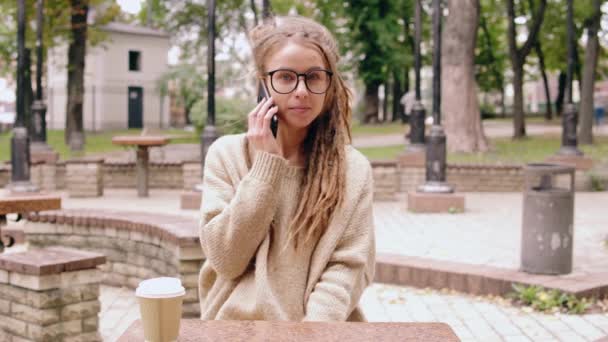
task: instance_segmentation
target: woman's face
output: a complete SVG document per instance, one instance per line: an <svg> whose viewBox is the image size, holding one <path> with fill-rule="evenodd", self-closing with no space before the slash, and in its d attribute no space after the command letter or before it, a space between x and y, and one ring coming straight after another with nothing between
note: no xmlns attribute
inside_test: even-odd
<svg viewBox="0 0 608 342"><path fill-rule="evenodd" d="M287 44L272 51L266 59L264 72L270 72L281 69L282 71L277 71L272 78L272 86L270 76L265 76L266 85L275 103L278 107L278 113L281 124L285 124L292 128L299 129L308 127L321 112L324 104L326 93L318 94L312 92L306 87L305 77L297 76L299 81L295 90L286 94L278 93L274 88L282 92L289 88L281 88L295 81L293 73L286 72L282 70L290 70L299 74L303 74L320 69L328 70L321 53L314 46L292 42L288 42ZM309 85L314 91L315 83L324 82L318 78L323 77L324 73L316 72L310 74Z"/></svg>

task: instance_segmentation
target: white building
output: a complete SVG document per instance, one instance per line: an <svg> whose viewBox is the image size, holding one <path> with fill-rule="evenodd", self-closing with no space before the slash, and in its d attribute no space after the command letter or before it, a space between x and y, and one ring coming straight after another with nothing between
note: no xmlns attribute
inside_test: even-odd
<svg viewBox="0 0 608 342"><path fill-rule="evenodd" d="M158 92L156 81L168 68L169 37L166 33L150 28L112 22L103 28L109 35L108 39L98 46L92 48L88 45L85 66L85 90L83 116L85 130L92 131L133 128L159 128L168 127L169 119L169 98L161 98ZM47 127L51 129L65 129L67 92L67 44L48 52Z"/></svg>

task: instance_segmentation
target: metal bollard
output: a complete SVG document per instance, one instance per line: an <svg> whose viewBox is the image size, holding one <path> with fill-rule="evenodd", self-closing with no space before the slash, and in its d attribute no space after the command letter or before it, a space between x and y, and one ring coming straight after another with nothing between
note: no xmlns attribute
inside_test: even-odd
<svg viewBox="0 0 608 342"><path fill-rule="evenodd" d="M569 274L572 269L573 232L574 194L574 180L575 168L568 166L549 164L529 164L524 167L524 180L523 217L521 243L521 270L528 273L545 274ZM562 174L569 174L569 189L556 186L556 176Z"/></svg>

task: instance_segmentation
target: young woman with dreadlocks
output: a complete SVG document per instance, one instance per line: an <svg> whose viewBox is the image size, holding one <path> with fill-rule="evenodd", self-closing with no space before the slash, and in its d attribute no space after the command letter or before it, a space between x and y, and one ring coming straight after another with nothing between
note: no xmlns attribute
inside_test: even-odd
<svg viewBox="0 0 608 342"><path fill-rule="evenodd" d="M200 241L206 259L199 274L199 291L202 319L317 321L364 321L358 305L362 293L374 277L375 247L372 209L373 183L371 168L367 159L350 145L351 95L337 68L339 57L336 42L326 28L310 19L294 16L274 18L255 27L249 34L258 79L266 85L270 97L257 105L248 115L248 130L246 134L224 136L210 146L205 160L203 198L201 210ZM273 115L278 115L278 131L275 138L270 128Z"/></svg>

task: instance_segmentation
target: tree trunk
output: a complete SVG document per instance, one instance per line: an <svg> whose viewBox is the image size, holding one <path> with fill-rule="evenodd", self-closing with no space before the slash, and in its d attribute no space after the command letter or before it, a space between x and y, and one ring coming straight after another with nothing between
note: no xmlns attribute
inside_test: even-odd
<svg viewBox="0 0 608 342"><path fill-rule="evenodd" d="M255 3L255 0L250 0L250 6L254 16L254 25L257 26L258 24L258 16L257 7Z"/></svg>
<svg viewBox="0 0 608 342"><path fill-rule="evenodd" d="M379 100L378 95L379 83L373 81L373 83L366 85L365 91L364 104L363 124L376 123L378 119Z"/></svg>
<svg viewBox="0 0 608 342"><path fill-rule="evenodd" d="M263 0L262 17L265 20L269 19L271 15L272 9L271 5L270 0Z"/></svg>
<svg viewBox="0 0 608 342"><path fill-rule="evenodd" d="M525 119L524 114L525 116L523 105L523 65L519 64L518 68L513 70L514 71L513 78L514 98L513 101L513 115L514 131L513 138L516 139L522 138L526 136Z"/></svg>
<svg viewBox="0 0 608 342"><path fill-rule="evenodd" d="M594 109L594 91L595 77L599 51L599 42L598 33L600 24L601 12L601 0L594 0L594 15L588 27L587 36L587 46L585 51L582 80L582 87L580 109L579 115L580 121L580 127L578 137L579 144L593 144L593 138L592 130Z"/></svg>
<svg viewBox="0 0 608 342"><path fill-rule="evenodd" d="M387 79L385 83L384 84L384 96L383 105L382 103L383 109L382 122L386 122L388 119L388 111L389 107L388 107L390 92L389 93L390 87L389 77L387 77Z"/></svg>
<svg viewBox="0 0 608 342"><path fill-rule="evenodd" d="M442 72L442 106L441 111L445 119L444 124L449 151L468 152L487 151L488 143L484 135L481 121L474 67L476 40L480 7L479 0L460 0L448 2L449 13L443 33L442 60L441 68Z"/></svg>
<svg viewBox="0 0 608 342"><path fill-rule="evenodd" d="M536 42L535 49L537 55L539 59L539 64L544 87L546 102L545 118L547 121L552 120L553 116L552 109L552 105L550 93L546 71L544 60L544 54L540 42Z"/></svg>
<svg viewBox="0 0 608 342"><path fill-rule="evenodd" d="M33 125L33 119L32 104L34 100L34 94L32 85L31 68L31 49L27 48L25 49L24 64L24 70L25 78L24 91L23 95L24 97L24 108L25 126L28 130L28 135L32 141L35 131Z"/></svg>
<svg viewBox="0 0 608 342"><path fill-rule="evenodd" d="M525 122L523 100L523 65L532 48L536 43L539 30L543 21L547 0L541 0L536 13L532 7L532 24L528 26L529 34L522 47L518 47L516 42L515 13L515 7L514 0L507 0L508 30L507 38L509 47L509 55L513 72L513 76L514 98L513 107L514 129L513 138L518 139L525 137Z"/></svg>
<svg viewBox="0 0 608 342"><path fill-rule="evenodd" d="M402 96L402 89L401 82L398 76L396 70L393 74L393 87L392 91L393 95L392 100L392 113L391 122L395 122L401 119L402 114L403 110L399 100Z"/></svg>
<svg viewBox="0 0 608 342"><path fill-rule="evenodd" d="M557 116L561 116L563 112L563 106L565 93L566 83L566 75L565 71L561 70L558 76L558 92L557 97L555 102L556 104L556 112Z"/></svg>
<svg viewBox="0 0 608 342"><path fill-rule="evenodd" d="M72 151L80 151L84 149L83 109L84 89L84 77L86 52L87 30L88 0L71 0L71 23L72 39L69 45L68 54L68 70L67 95L66 124L65 137L66 143Z"/></svg>

